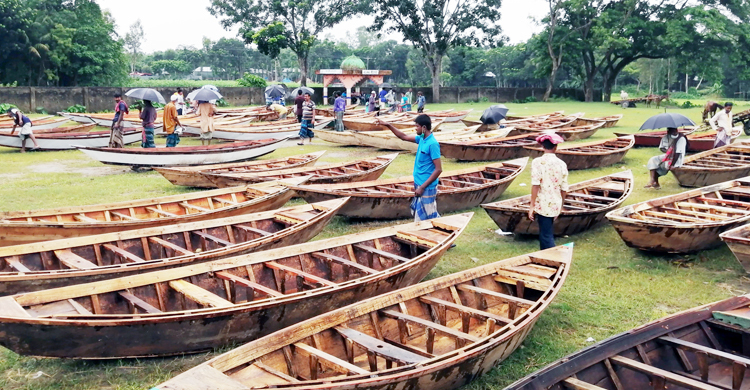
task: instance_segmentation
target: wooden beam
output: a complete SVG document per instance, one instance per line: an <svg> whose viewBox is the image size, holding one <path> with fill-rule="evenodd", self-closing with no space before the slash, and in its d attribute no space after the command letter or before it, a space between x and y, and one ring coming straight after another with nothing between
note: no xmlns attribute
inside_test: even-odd
<svg viewBox="0 0 750 390"><path fill-rule="evenodd" d="M721 390L720 388L680 375L664 370L621 356L615 356L610 358L610 361L615 364L643 373L651 377L659 377L664 378L667 382L676 384L689 389L700 390Z"/></svg>
<svg viewBox="0 0 750 390"><path fill-rule="evenodd" d="M381 257L388 258L401 262L407 262L410 260L401 256L384 251L377 249L373 247L362 244L354 244L353 247L364 251Z"/></svg>
<svg viewBox="0 0 750 390"><path fill-rule="evenodd" d="M204 306L211 307L227 308L234 306L231 302L214 294L211 292L193 284L181 279L173 280L168 283L170 287L192 300Z"/></svg>
<svg viewBox="0 0 750 390"><path fill-rule="evenodd" d="M154 243L173 250L173 251L178 252L184 255L194 255L195 253L179 246L168 241L162 239L158 237L152 237L148 237L148 240Z"/></svg>
<svg viewBox="0 0 750 390"><path fill-rule="evenodd" d="M572 377L562 380L563 385L567 388L575 390L606 390L606 389L577 379Z"/></svg>
<svg viewBox="0 0 750 390"><path fill-rule="evenodd" d="M256 360L252 365L256 366L257 368L270 374L290 382L300 382L299 380L291 376L277 370L263 363L259 360Z"/></svg>
<svg viewBox="0 0 750 390"><path fill-rule="evenodd" d="M502 300L506 302L511 302L526 307L530 307L537 303L536 302L517 297L478 287L470 285L462 284L458 284L456 287L460 290L464 291L477 293L483 295Z"/></svg>
<svg viewBox="0 0 750 390"><path fill-rule="evenodd" d="M75 254L69 249L62 250L57 250L53 251L53 252L60 262L65 265L72 269L93 269L98 267L97 265L90 261L82 257Z"/></svg>
<svg viewBox="0 0 750 390"><path fill-rule="evenodd" d="M297 349L305 352L309 355L313 355L346 373L351 373L355 375L371 374L371 372L349 363L325 352L303 343L295 343L294 346Z"/></svg>
<svg viewBox="0 0 750 390"><path fill-rule="evenodd" d="M197 235L205 239L216 243L222 245L226 247L236 245L234 244L221 238L214 236L210 234L199 231L192 231L192 233Z"/></svg>
<svg viewBox="0 0 750 390"><path fill-rule="evenodd" d="M352 341L363 348L377 355L389 360L404 364L408 364L419 363L428 359L425 357L384 342L381 340L351 328L336 326L336 331L346 338Z"/></svg>
<svg viewBox="0 0 750 390"><path fill-rule="evenodd" d="M147 313L162 313L162 311L139 298L131 293L123 291L118 292L119 296L128 301L135 306L143 310Z"/></svg>
<svg viewBox="0 0 750 390"><path fill-rule="evenodd" d="M263 263L266 267L280 271L288 272L304 278L307 282L321 284L327 286L337 286L337 284L321 277L316 276L295 268L280 264L274 261L271 261Z"/></svg>
<svg viewBox="0 0 750 390"><path fill-rule="evenodd" d="M268 296L277 297L285 295L276 290L272 289L260 284L238 276L230 273L226 271L219 271L214 273L218 278L232 282L245 287L260 291Z"/></svg>
<svg viewBox="0 0 750 390"><path fill-rule="evenodd" d="M171 218L178 217L178 215L153 207L146 207L146 211L147 210L160 215Z"/></svg>
<svg viewBox="0 0 750 390"><path fill-rule="evenodd" d="M480 341L478 337L465 333L449 327L445 326L414 316L406 314L393 310L382 310L381 313L389 317L402 320L433 329L438 332L459 339L474 342Z"/></svg>
<svg viewBox="0 0 750 390"><path fill-rule="evenodd" d="M233 227L238 228L247 232L255 233L260 235L261 236L267 236L272 234L272 233L259 229L253 227L240 224L235 224L237 225L232 225Z"/></svg>
<svg viewBox="0 0 750 390"><path fill-rule="evenodd" d="M447 301L441 299L428 296L422 296L418 299L424 303L436 305L443 305L448 309L461 313L467 313L473 317L482 320L492 319L498 322L505 324L512 323L511 319L485 311Z"/></svg>
<svg viewBox="0 0 750 390"><path fill-rule="evenodd" d="M75 214L74 213L73 218L80 222L97 223L102 221L92 218L85 216L87 215L81 214Z"/></svg>
<svg viewBox="0 0 750 390"><path fill-rule="evenodd" d="M672 346L679 349L694 352L698 352L698 351L706 353L709 357L726 362L731 363L737 362L750 366L750 359L741 356L728 353L708 347L702 345L679 339L674 337L664 336L657 339L661 343Z"/></svg>
<svg viewBox="0 0 750 390"><path fill-rule="evenodd" d="M131 216L117 212L113 211L109 211L110 214L118 217L122 220L127 220L136 221L140 219L136 218L135 218Z"/></svg>
<svg viewBox="0 0 750 390"><path fill-rule="evenodd" d="M181 202L180 205L186 209L191 209L195 210L199 212L206 213L211 212L211 210L201 207L185 202Z"/></svg>
<svg viewBox="0 0 750 390"><path fill-rule="evenodd" d="M135 263L141 263L145 262L145 260L136 255L129 252L123 249L111 244L104 244L101 246L119 255L123 258L131 261Z"/></svg>
<svg viewBox="0 0 750 390"><path fill-rule="evenodd" d="M327 260L341 264L347 267L354 268L364 273L369 274L374 274L380 272L376 270L353 261L348 260L331 254L320 252L313 252L311 255L316 258Z"/></svg>
<svg viewBox="0 0 750 390"><path fill-rule="evenodd" d="M6 264L10 267L14 269L19 272L30 272L32 271L20 262L20 258L17 256L7 256L9 257L5 257Z"/></svg>

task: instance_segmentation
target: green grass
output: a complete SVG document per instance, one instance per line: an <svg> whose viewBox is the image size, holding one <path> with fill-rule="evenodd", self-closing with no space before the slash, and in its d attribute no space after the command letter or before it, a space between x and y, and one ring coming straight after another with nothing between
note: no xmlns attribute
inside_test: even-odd
<svg viewBox="0 0 750 390"><path fill-rule="evenodd" d="M575 241L574 262L570 276L557 299L542 316L525 342L509 359L466 388L471 389L498 389L551 362L590 344L586 341L590 336L597 341L674 312L748 291L748 279L726 246L685 256L656 256L627 248L611 226L604 225L581 234L556 239L559 244ZM76 151L21 154L12 149L0 149L1 172L0 210L19 210L99 203L180 193L190 190L173 186L155 172L135 173L126 168L104 166ZM174 358L88 362L21 357L0 347L0 389L144 389L159 383L213 356L218 352ZM427 277L432 278L536 250L537 240L500 237L493 232L497 227L481 208L475 208L473 220L454 248L446 254ZM622 113L626 115L615 128L599 130L592 139L612 138L614 132L634 132L645 119L664 110L640 108L622 110L619 106L603 103L556 102L551 103L508 104L512 114L524 115L563 110L567 113L584 112L590 117ZM625 203L629 204L684 191L671 175L662 178L660 191L641 189L649 181L645 165L648 158L659 153L655 148L632 149L621 163L605 168L570 172L572 183L632 168L636 180L634 192ZM316 140L314 145L301 147L295 145L279 150L264 158L273 158L327 149L321 162L336 162L388 153L370 148L342 147ZM318 238L327 238L402 222L351 222L337 216ZM382 177L387 178L411 174L413 155L403 154L396 159ZM530 189L528 169L519 176L502 197L506 199L527 194ZM428 105L429 110L474 108L471 118L477 118L490 103ZM446 160L443 169L450 170L475 165ZM699 121L701 108L675 110ZM195 144L195 140L183 140L184 144Z"/></svg>

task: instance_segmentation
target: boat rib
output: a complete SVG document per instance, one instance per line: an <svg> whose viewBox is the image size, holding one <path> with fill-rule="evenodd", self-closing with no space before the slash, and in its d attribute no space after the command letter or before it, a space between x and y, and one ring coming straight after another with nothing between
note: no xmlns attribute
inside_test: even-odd
<svg viewBox="0 0 750 390"><path fill-rule="evenodd" d="M0 344L22 355L79 358L114 358L165 355L202 351L231 343L246 342L334 309L416 283L427 274L467 226L473 214L467 213L348 235L207 262L90 283L0 297Z"/></svg>
<svg viewBox="0 0 750 390"><path fill-rule="evenodd" d="M394 219L411 217L411 202L414 196L414 187L413 176L392 179L328 185L309 185L293 186L295 192L309 203L341 197L350 197L350 201L340 210L339 214L349 217L372 219ZM443 214L478 206L483 203L492 201L500 197L510 184L523 170L528 161L528 157L504 162L454 171L442 172L437 189L437 205L439 213Z"/></svg>
<svg viewBox="0 0 750 390"><path fill-rule="evenodd" d="M91 282L203 262L252 252L305 242L317 235L328 223L347 199L341 198L335 200L231 217L151 228L104 234L0 248L0 295L6 295Z"/></svg>
<svg viewBox="0 0 750 390"><path fill-rule="evenodd" d="M743 267L746 273L750 273L750 223L742 226L732 229L720 234L721 240L725 242L728 246L738 261Z"/></svg>
<svg viewBox="0 0 750 390"><path fill-rule="evenodd" d="M578 170L596 168L612 165L620 162L635 143L633 136L626 136L613 139L583 143L574 143L570 144L566 143L559 145L555 153L556 156L566 163L568 170ZM543 148L537 147L527 147L530 157L536 158L541 157L544 153Z"/></svg>
<svg viewBox="0 0 750 390"><path fill-rule="evenodd" d="M647 251L667 253L689 253L721 245L719 234L725 231L746 223L750 218L750 176L739 179L646 201L609 212L606 216L628 246Z"/></svg>
<svg viewBox="0 0 750 390"><path fill-rule="evenodd" d="M302 183L308 179L304 177L226 189L221 189L106 204L69 207L54 209L8 212L0 213L0 246L5 246L18 244L112 232L141 228L161 226L181 222L188 222L232 216L279 208L295 194L287 186Z"/></svg>
<svg viewBox="0 0 750 390"><path fill-rule="evenodd" d="M308 154L287 157L269 160L262 160L246 162L221 164L197 166L195 167L158 167L153 169L158 172L173 184L177 185L201 188L217 188L214 184L201 174L205 172L216 173L228 173L238 169L244 172L264 172L303 167L309 166L315 164L326 151L321 151Z"/></svg>
<svg viewBox="0 0 750 390"><path fill-rule="evenodd" d="M739 178L750 175L750 143L738 143L717 148L690 156L685 157L682 166L671 170L671 171L682 187L701 187Z"/></svg>
<svg viewBox="0 0 750 390"><path fill-rule="evenodd" d="M194 390L215 386L230 389L258 388L313 389L426 389L445 390L458 388L478 377L506 358L520 346L538 319L561 289L569 273L573 248L563 246L511 258L425 282L361 302L317 317L249 343L217 357L154 388L162 390Z"/></svg>
<svg viewBox="0 0 750 390"><path fill-rule="evenodd" d="M562 211L554 224L554 234L559 236L575 234L591 229L603 221L605 214L622 204L633 191L633 178L632 171L626 171L581 182L570 185L564 201ZM520 197L481 205L502 231L523 235L539 235L538 224L528 219L529 206L531 197L527 195Z"/></svg>

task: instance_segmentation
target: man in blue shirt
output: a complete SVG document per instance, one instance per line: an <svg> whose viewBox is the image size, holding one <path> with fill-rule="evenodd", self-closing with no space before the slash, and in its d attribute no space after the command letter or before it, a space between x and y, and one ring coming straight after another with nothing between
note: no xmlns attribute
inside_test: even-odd
<svg viewBox="0 0 750 390"><path fill-rule="evenodd" d="M346 108L346 101L345 97L342 97L340 92L336 92L334 95L336 96L334 103L333 109L335 117L335 125L334 127L335 131L341 132L345 130L343 123L343 119Z"/></svg>
<svg viewBox="0 0 750 390"><path fill-rule="evenodd" d="M440 217L437 208L436 202L438 178L442 172L442 166L440 158L440 147L431 130L431 120L429 116L423 114L417 116L414 121L416 134L407 134L396 128L390 123L376 118L376 123L387 127L394 135L403 140L417 143L418 145L413 172L415 198L412 202L411 209L416 221L425 220Z"/></svg>

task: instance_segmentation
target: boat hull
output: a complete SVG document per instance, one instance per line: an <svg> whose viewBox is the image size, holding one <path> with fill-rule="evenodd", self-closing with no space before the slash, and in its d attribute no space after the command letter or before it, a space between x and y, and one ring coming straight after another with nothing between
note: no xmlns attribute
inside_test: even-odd
<svg viewBox="0 0 750 390"><path fill-rule="evenodd" d="M722 242L719 235L723 232L746 223L745 221L724 225L715 225L704 227L683 227L650 225L638 223L627 223L610 219L610 222L627 246L641 250L659 253L691 253L720 246Z"/></svg>
<svg viewBox="0 0 750 390"><path fill-rule="evenodd" d="M599 152L593 151L584 153L580 152L566 153L566 149L560 149L554 154L564 162L565 162L568 170L580 170L596 168L608 166L621 162L633 145L632 140L629 146L623 147L611 152ZM533 158L541 157L545 152L538 148L528 148L529 156Z"/></svg>
<svg viewBox="0 0 750 390"><path fill-rule="evenodd" d="M35 136L41 150L72 150L79 146L95 148L104 148L109 145L110 135L110 131L104 132L82 133L42 134ZM18 148L22 148L22 140L16 135L4 134L0 133L0 146ZM132 144L141 141L143 133L139 130L123 132L123 140L124 144ZM33 147L33 143L30 139L26 141L26 148Z"/></svg>
<svg viewBox="0 0 750 390"><path fill-rule="evenodd" d="M456 159L460 161L497 161L515 159L530 156L529 150L520 145L509 146L477 145L470 145L458 143L441 143L440 147L442 156Z"/></svg>
<svg viewBox="0 0 750 390"><path fill-rule="evenodd" d="M343 145L354 146L364 146L357 140L352 132L348 131L339 132L326 130L319 130L315 132L315 136L325 141Z"/></svg>
<svg viewBox="0 0 750 390"><path fill-rule="evenodd" d="M490 217L502 231L522 235L530 235L539 236L539 231L538 224L528 219L528 214L523 212L485 208L485 210ZM553 232L554 236L573 235L593 228L604 222L606 213L612 209L606 209L599 212L581 215L561 215L553 222Z"/></svg>
<svg viewBox="0 0 750 390"><path fill-rule="evenodd" d="M748 230L750 227L749 225L744 225L720 234L721 240L725 242L747 274L750 273L750 244Z"/></svg>
<svg viewBox="0 0 750 390"><path fill-rule="evenodd" d="M744 166L733 168L728 168L705 170L688 167L684 166L671 170L681 187L703 187L727 181L736 179L750 175L750 164Z"/></svg>

